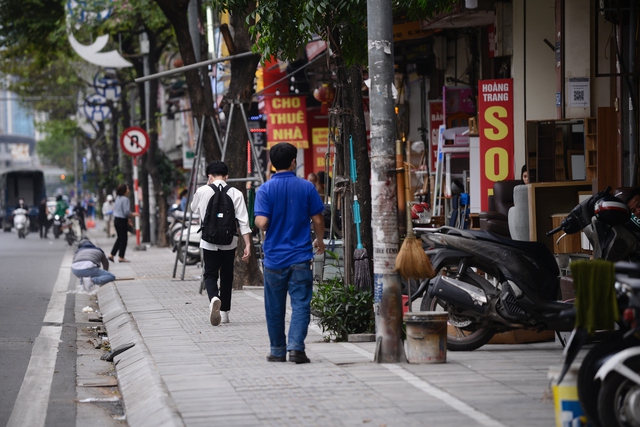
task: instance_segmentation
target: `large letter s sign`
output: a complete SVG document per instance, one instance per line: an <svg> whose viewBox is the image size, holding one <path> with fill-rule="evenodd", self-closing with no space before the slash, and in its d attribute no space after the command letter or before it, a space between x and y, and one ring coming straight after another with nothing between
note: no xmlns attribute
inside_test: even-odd
<svg viewBox="0 0 640 427"><path fill-rule="evenodd" d="M484 135L487 139L495 141L504 139L508 134L508 126L498 118L507 118L507 110L501 106L491 106L485 110L485 119L489 125L493 126L493 128L488 128L484 129Z"/></svg>

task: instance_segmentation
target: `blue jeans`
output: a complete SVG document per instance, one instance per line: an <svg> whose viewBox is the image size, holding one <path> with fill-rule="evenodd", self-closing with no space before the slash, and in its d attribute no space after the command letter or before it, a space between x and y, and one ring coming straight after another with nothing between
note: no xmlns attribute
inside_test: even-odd
<svg viewBox="0 0 640 427"><path fill-rule="evenodd" d="M93 283L100 286L112 281L115 280L115 276L111 273L98 267L92 267L94 268L82 269L71 269L72 273L77 277L81 278L86 277L90 277Z"/></svg>
<svg viewBox="0 0 640 427"><path fill-rule="evenodd" d="M313 289L313 279L310 261L292 265L287 268L272 270L264 267L264 286L266 321L270 342L270 350L272 355L278 357L285 356L287 350L305 351L304 341L306 337L310 318L310 305ZM292 311L287 345L285 331L285 321L287 293L289 294Z"/></svg>

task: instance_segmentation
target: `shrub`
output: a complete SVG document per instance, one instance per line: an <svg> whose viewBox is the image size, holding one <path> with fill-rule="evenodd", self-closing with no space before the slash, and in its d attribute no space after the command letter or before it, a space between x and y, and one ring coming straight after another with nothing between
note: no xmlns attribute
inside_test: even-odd
<svg viewBox="0 0 640 427"><path fill-rule="evenodd" d="M346 341L349 334L358 333L373 332L374 328L373 303L373 297L370 292L363 292L358 290L352 285L344 286L342 278L336 277L330 280L319 283L311 301L311 313L318 318L318 323L322 328L323 332L329 332L329 340Z"/></svg>

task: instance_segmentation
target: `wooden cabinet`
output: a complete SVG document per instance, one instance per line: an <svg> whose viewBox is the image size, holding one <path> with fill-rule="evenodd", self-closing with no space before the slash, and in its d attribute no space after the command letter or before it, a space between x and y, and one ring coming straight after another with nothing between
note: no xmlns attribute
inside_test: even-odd
<svg viewBox="0 0 640 427"><path fill-rule="evenodd" d="M529 172L529 179L531 183L538 182L590 181L597 176L597 150L598 146L597 121L594 117L585 119L559 120L527 121L526 126L526 140L527 168Z"/></svg>
<svg viewBox="0 0 640 427"><path fill-rule="evenodd" d="M585 118L585 152L586 174L586 180L589 182L598 176L597 171L598 167L597 158L598 149L597 138L597 122L596 118Z"/></svg>

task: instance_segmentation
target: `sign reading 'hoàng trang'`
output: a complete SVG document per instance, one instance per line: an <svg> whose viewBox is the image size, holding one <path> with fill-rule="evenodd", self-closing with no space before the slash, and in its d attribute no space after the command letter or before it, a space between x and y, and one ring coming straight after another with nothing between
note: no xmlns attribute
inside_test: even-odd
<svg viewBox="0 0 640 427"><path fill-rule="evenodd" d="M480 182L481 194L481 211L488 211L488 197L492 192L494 182L513 178L514 162L514 140L513 79L497 79L495 80L482 80L478 82L478 107L480 138L480 158L481 178Z"/></svg>
<svg viewBox="0 0 640 427"><path fill-rule="evenodd" d="M282 142L288 142L299 148L309 148L306 111L306 100L302 97L288 97L267 97L265 104L265 112L267 115L267 130L268 144L269 148L275 144Z"/></svg>

